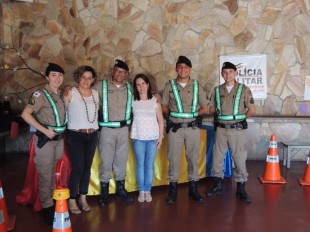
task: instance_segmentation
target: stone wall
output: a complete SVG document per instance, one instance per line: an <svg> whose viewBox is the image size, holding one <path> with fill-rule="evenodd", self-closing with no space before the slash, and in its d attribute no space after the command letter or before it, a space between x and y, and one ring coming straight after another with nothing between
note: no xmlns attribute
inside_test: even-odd
<svg viewBox="0 0 310 232"><path fill-rule="evenodd" d="M48 62L57 62L66 69L66 82L70 82L72 71L79 65L87 64L95 67L101 79L108 77L115 58L121 58L129 63L132 78L137 73L149 71L155 78L160 91L168 79L175 77L175 59L181 54L188 56L193 62L193 78L199 79L209 92L219 81L219 55L228 54L244 54L263 53L267 54L268 68L268 98L263 101L257 101L257 115L269 115L290 116L309 115L309 103L303 101L303 88L305 75L310 75L310 17L309 13L310 5L308 0L289 1L285 0L213 0L209 1L163 0L131 0L127 1L115 0L60 0L54 1L34 0L33 3L16 1L3 1L1 8L3 45L13 49L4 50L2 55L4 60L1 65L8 64L12 69L26 67L17 55L16 49L32 69L43 72ZM22 109L33 89L23 92L24 90L43 83L44 78L28 70L24 71L6 70L0 77L8 76L7 91L0 96L8 96L14 108Z"/></svg>
<svg viewBox="0 0 310 232"><path fill-rule="evenodd" d="M32 91L46 82L44 77L28 69L23 70L25 66L24 59L28 67L36 71L44 71L48 62L56 62L66 69L66 83L72 83L72 72L79 65L92 65L98 72L100 79L108 78L115 59L119 58L127 61L131 71L131 77L140 72L149 72L155 79L159 90L163 89L164 83L171 78L175 78L175 63L178 55L186 55L192 60L193 66L192 77L199 80L209 92L219 83L219 56L231 54L267 54L268 97L264 100L256 100L257 116L310 116L310 105L308 101L303 101L305 76L310 74L310 4L308 0L216 0L204 1L182 0L92 0L33 0L33 3L18 1L2 1L0 8L1 25L0 32L1 37L0 66L8 65L6 70L0 70L1 85L5 84L8 88L0 88L0 98L8 97L14 110L21 111ZM267 145L270 138L262 136L257 139ZM290 120L287 124L290 132L296 129ZM309 138L308 133L303 133L300 138L304 140ZM268 132L272 132L268 123L258 130L264 130L267 124ZM308 127L307 122L301 126L305 132Z"/></svg>

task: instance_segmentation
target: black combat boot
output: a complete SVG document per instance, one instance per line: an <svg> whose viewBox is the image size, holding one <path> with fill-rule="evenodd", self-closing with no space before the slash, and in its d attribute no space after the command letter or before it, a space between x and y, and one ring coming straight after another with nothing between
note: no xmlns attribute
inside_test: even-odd
<svg viewBox="0 0 310 232"><path fill-rule="evenodd" d="M132 203L133 202L133 198L129 195L128 194L128 193L125 188L125 180L121 180L123 181L117 181L116 184L116 192L115 196L120 199L124 200L128 203Z"/></svg>
<svg viewBox="0 0 310 232"><path fill-rule="evenodd" d="M200 194L197 189L196 182L194 181L189 181L189 195L194 201L199 202L204 202L204 200L202 196Z"/></svg>
<svg viewBox="0 0 310 232"><path fill-rule="evenodd" d="M251 203L251 199L248 195L245 190L245 182L237 182L237 186L236 197L243 201L247 203Z"/></svg>
<svg viewBox="0 0 310 232"><path fill-rule="evenodd" d="M109 190L109 182L107 183L102 182L100 183L101 185L101 192L99 205L102 207L106 206L108 204Z"/></svg>
<svg viewBox="0 0 310 232"><path fill-rule="evenodd" d="M177 182L170 182L169 187L169 191L168 196L166 200L166 201L168 204L172 204L176 202L177 192Z"/></svg>
<svg viewBox="0 0 310 232"><path fill-rule="evenodd" d="M222 178L216 177L213 179L215 180L213 188L207 192L206 196L209 197L218 196L216 195L221 195L223 190L222 183Z"/></svg>
<svg viewBox="0 0 310 232"><path fill-rule="evenodd" d="M43 215L45 223L49 224L49 225L53 226L54 219L55 209L55 205L52 206L47 208L43 208Z"/></svg>

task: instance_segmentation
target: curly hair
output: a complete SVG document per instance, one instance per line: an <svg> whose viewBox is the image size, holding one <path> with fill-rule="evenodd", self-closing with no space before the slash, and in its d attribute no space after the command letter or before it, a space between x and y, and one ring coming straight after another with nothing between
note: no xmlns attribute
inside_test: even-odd
<svg viewBox="0 0 310 232"><path fill-rule="evenodd" d="M97 75L94 69L90 66L81 66L77 68L73 73L73 78L76 83L79 83L81 78L84 73L88 71L92 73L92 77L95 79L93 83L91 84L94 85L96 81Z"/></svg>
<svg viewBox="0 0 310 232"><path fill-rule="evenodd" d="M145 74L141 73L136 75L133 81L133 92L134 100L138 100L138 101L140 100L140 96L138 90L136 86L137 79L141 78L142 79L144 80L146 84L148 84L147 97L149 99L153 98L151 97L153 96L151 90L152 92L152 87L150 82L148 78Z"/></svg>

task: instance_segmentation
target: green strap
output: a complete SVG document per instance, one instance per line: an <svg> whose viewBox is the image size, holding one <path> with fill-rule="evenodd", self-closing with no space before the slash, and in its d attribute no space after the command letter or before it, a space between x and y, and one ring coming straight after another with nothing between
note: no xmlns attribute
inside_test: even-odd
<svg viewBox="0 0 310 232"><path fill-rule="evenodd" d="M178 111L179 112L170 112L170 116L177 118L194 118L198 116L197 108L198 106L199 86L198 82L197 80L193 80L193 93L192 108L190 113L188 112L184 112L184 111L180 95L177 87L174 80L169 80L175 98Z"/></svg>
<svg viewBox="0 0 310 232"><path fill-rule="evenodd" d="M102 97L103 121L98 123L100 124L98 125L105 127L110 127L117 128L121 127L121 122L111 122L109 121L108 102L108 84L107 80L102 80ZM131 123L131 112L132 94L132 90L131 85L128 81L126 84L127 88L127 99L126 103L125 120L126 125L130 125Z"/></svg>
<svg viewBox="0 0 310 232"><path fill-rule="evenodd" d="M68 120L68 116L65 112L65 121L64 125L61 125L59 113L56 105L53 99L49 93L46 89L42 89L42 90L49 102L52 107L53 111L55 116L56 126L52 126L48 125L47 127L50 129L53 129L55 132L60 133L64 132L66 128L66 126L65 126Z"/></svg>
<svg viewBox="0 0 310 232"><path fill-rule="evenodd" d="M246 119L246 114L237 114L239 113L239 109L240 101L243 89L243 84L239 83L238 85L237 92L235 97L233 110L232 115L222 115L222 111L220 99L220 89L218 85L215 89L215 96L217 112L217 118L218 120L227 121L238 120L242 120Z"/></svg>
<svg viewBox="0 0 310 232"><path fill-rule="evenodd" d="M104 122L108 122L109 121L108 106L108 84L106 80L103 80L102 83L102 102L103 116L103 120Z"/></svg>

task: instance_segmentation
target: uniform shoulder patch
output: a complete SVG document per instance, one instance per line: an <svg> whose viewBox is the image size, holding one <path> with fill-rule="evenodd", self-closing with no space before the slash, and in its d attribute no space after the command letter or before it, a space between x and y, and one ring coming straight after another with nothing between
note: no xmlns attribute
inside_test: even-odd
<svg viewBox="0 0 310 232"><path fill-rule="evenodd" d="M38 91L37 91L35 92L34 92L32 96L34 97L38 97L42 94Z"/></svg>
<svg viewBox="0 0 310 232"><path fill-rule="evenodd" d="M250 100L251 105L252 104L254 104L254 99L252 97Z"/></svg>

